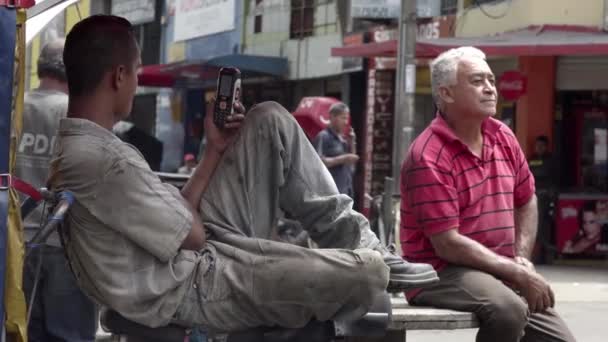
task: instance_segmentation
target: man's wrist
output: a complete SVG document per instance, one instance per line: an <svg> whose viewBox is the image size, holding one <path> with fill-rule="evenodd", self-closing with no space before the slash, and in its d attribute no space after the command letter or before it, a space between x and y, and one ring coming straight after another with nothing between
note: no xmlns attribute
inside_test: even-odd
<svg viewBox="0 0 608 342"><path fill-rule="evenodd" d="M205 147L204 157L202 160L210 158L218 158L222 156L224 152L224 151L218 148L214 145L208 145L206 149Z"/></svg>

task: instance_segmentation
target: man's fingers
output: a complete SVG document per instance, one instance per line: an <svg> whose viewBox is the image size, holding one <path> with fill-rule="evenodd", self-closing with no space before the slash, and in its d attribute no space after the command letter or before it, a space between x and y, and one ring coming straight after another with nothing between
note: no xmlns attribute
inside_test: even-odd
<svg viewBox="0 0 608 342"><path fill-rule="evenodd" d="M552 307L552 309L555 305L555 295L552 289L550 287L549 290L550 303L550 307Z"/></svg>
<svg viewBox="0 0 608 342"><path fill-rule="evenodd" d="M228 123L228 122L224 124L224 128L229 129L236 129L243 125L242 124L241 122L232 122Z"/></svg>
<svg viewBox="0 0 608 342"><path fill-rule="evenodd" d="M236 113L243 114L246 112L244 105L239 101L235 101L234 104L234 108L236 112Z"/></svg>
<svg viewBox="0 0 608 342"><path fill-rule="evenodd" d="M228 116L226 119L227 122L241 122L245 120L245 115L243 114L235 114Z"/></svg>

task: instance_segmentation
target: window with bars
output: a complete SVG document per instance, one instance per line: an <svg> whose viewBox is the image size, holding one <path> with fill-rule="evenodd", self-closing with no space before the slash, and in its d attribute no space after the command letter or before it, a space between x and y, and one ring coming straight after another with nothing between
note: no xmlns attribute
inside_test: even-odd
<svg viewBox="0 0 608 342"><path fill-rule="evenodd" d="M458 0L441 0L441 15L445 15L456 14L458 9Z"/></svg>
<svg viewBox="0 0 608 342"><path fill-rule="evenodd" d="M315 0L291 0L291 13L290 36L291 39L297 39L312 36L314 31L314 22Z"/></svg>
<svg viewBox="0 0 608 342"><path fill-rule="evenodd" d="M257 14L254 18L254 33L261 33L262 31L262 14ZM263 0L255 0L256 7L262 5Z"/></svg>

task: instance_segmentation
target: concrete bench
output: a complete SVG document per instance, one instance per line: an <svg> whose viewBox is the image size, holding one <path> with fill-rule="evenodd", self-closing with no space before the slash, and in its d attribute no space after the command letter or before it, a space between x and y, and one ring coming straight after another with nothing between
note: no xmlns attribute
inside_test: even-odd
<svg viewBox="0 0 608 342"><path fill-rule="evenodd" d="M429 307L419 307L409 306L404 298L392 298L393 314L392 321L386 336L382 338L349 338L345 341L349 342L406 342L406 332L409 330L445 330L475 328L479 326L479 322L473 313L433 308Z"/></svg>

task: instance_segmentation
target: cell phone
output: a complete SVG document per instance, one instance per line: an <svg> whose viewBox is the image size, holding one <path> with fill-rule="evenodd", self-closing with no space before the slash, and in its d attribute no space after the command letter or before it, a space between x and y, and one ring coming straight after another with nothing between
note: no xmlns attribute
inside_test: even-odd
<svg viewBox="0 0 608 342"><path fill-rule="evenodd" d="M214 124L219 128L224 128L226 122L226 118L234 113L234 103L240 99L241 87L241 74L239 69L230 67L225 67L220 69L218 77L216 96L216 100L214 108Z"/></svg>

